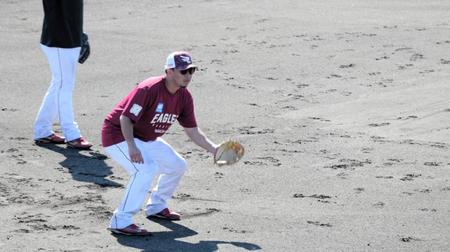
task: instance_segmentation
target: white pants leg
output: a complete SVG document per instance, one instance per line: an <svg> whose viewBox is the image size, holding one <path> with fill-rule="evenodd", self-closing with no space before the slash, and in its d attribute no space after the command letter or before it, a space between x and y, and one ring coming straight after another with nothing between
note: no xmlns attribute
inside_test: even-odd
<svg viewBox="0 0 450 252"><path fill-rule="evenodd" d="M161 139L159 137L156 141L144 142L135 138L136 145L140 150L144 160L144 164L132 163L129 158L127 143L125 141L105 148L106 153L126 170L130 176L130 179L123 199L118 208L115 210L110 223L110 228L123 228L133 223L132 218L141 208L144 202L156 174L161 173L159 181L158 190L152 196L157 204L150 208L153 210L161 209L158 212L167 206L166 202L172 195L186 169L186 162L173 148ZM166 179L160 179L165 175L167 175Z"/></svg>
<svg viewBox="0 0 450 252"><path fill-rule="evenodd" d="M155 161L160 169L159 170L160 175L157 183L147 203L146 209L145 211L147 216L157 213L167 207L167 202L172 196L178 186L181 179L187 169L187 161L166 142L163 139L159 138L153 144L154 149L160 151L154 151L150 153L151 158Z"/></svg>
<svg viewBox="0 0 450 252"><path fill-rule="evenodd" d="M72 96L75 80L77 62L80 50L80 47L74 48L63 48L49 47L42 45L40 45L47 58L49 63L52 76L50 85L44 98L34 124L34 134L33 138L36 139L48 136L53 133L52 126L53 122L58 120L61 126L61 129L67 141L73 140L78 138L81 136L77 124L74 120L74 117L72 101Z"/></svg>

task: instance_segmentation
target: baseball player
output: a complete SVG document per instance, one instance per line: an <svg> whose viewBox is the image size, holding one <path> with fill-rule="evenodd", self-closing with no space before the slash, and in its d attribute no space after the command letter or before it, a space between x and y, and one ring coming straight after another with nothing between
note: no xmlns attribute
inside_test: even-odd
<svg viewBox="0 0 450 252"><path fill-rule="evenodd" d="M190 139L196 144L214 155L218 147L218 145L209 140L197 126L194 110L193 99L187 87L197 68L192 62L191 55L187 52L173 52L167 58L165 66L165 75L149 78L140 83L125 97L114 108L104 121L102 132L102 144L107 154L127 171L130 177L124 197L112 216L109 229L114 233L130 235L149 235L150 232L133 224L132 218L140 209L146 197L155 176L159 174L157 183L146 205L145 212L147 218L155 217L170 220L180 220L181 216L168 208L167 202L172 196L187 168L186 160L161 138L173 123L178 121Z"/></svg>
<svg viewBox="0 0 450 252"><path fill-rule="evenodd" d="M75 80L77 62L79 57L82 40L83 12L83 0L43 0L44 18L41 39L41 48L47 57L52 76L50 85L41 105L34 124L34 139L37 144L47 143L60 144L66 142L69 147L81 149L89 149L92 145L81 136L80 131L77 124L74 120L74 115L72 103L72 96ZM64 137L57 135L52 129L52 125L54 121L59 121Z"/></svg>

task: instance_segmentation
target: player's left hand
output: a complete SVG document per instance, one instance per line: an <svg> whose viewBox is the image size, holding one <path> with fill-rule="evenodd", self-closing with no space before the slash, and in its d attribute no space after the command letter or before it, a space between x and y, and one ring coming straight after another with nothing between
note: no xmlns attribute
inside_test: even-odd
<svg viewBox="0 0 450 252"><path fill-rule="evenodd" d="M222 143L218 146L214 155L214 163L220 166L221 165L230 165L235 163L239 161L243 156L245 151L244 152L244 148L238 141L234 141L230 140Z"/></svg>

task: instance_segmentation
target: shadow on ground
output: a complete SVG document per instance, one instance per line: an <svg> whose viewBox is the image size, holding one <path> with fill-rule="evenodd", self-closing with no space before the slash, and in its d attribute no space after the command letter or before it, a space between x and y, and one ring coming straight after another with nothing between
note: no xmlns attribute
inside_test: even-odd
<svg viewBox="0 0 450 252"><path fill-rule="evenodd" d="M247 250L259 250L262 248L255 244L243 242L236 242L212 240L208 241L200 241L197 243L192 243L181 241L176 239L192 236L198 234L197 232L182 225L177 223L164 220L152 220L157 223L158 223L171 230L167 232L156 232L151 236L145 237L129 236L113 234L121 245L134 248L141 249L142 251L153 252L211 252L219 250L218 244L229 244Z"/></svg>
<svg viewBox="0 0 450 252"><path fill-rule="evenodd" d="M107 156L93 150L79 150L65 147L65 145L44 144L39 146L64 155L65 159L59 163L62 167L66 168L75 180L79 181L92 183L102 187L123 187L122 184L109 180L106 177L112 174L112 167L107 165L105 161Z"/></svg>

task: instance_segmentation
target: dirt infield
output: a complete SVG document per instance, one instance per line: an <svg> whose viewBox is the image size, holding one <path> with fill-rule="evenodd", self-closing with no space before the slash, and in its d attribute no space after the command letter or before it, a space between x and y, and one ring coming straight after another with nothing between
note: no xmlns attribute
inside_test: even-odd
<svg viewBox="0 0 450 252"><path fill-rule="evenodd" d="M32 124L50 80L48 65L39 45L43 14L41 1L21 0L0 1L0 59L1 63L0 142L0 251L375 251L448 251L450 247L450 77L450 3L443 1L311 1L232 1L228 0L158 1L139 0L127 1L85 1L85 30L89 35L92 52L86 63L79 65L74 96L76 118L84 136L95 145L91 151L77 151L61 146L37 147L32 140ZM188 140L180 126L173 126L164 138L188 160L189 169L169 206L185 215L182 221L174 223L148 221L142 214L137 214L136 223L155 233L149 238L115 236L106 230L112 212L119 203L127 182L126 172L104 155L100 142L100 130L105 115L137 83L150 76L163 74L165 56L175 50L190 50L199 69L189 87L194 97L197 120L201 129L215 142L232 138L241 141L246 148L246 156L235 166L214 166L212 157Z"/></svg>

